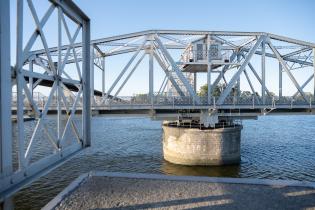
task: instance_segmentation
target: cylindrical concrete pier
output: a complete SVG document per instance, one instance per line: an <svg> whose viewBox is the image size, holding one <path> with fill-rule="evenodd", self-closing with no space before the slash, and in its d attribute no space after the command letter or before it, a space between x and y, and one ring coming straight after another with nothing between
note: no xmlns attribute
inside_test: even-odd
<svg viewBox="0 0 315 210"><path fill-rule="evenodd" d="M163 149L164 159L172 163L186 165L215 165L236 164L240 162L240 142L242 125L234 125L226 127L204 129L196 128L192 128L185 126L177 126L171 123L163 123Z"/></svg>

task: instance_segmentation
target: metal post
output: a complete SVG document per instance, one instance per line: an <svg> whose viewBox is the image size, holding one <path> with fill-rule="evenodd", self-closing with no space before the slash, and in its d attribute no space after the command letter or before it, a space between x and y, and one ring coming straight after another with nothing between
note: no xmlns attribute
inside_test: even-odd
<svg viewBox="0 0 315 210"><path fill-rule="evenodd" d="M194 76L194 91L197 92L197 74L195 71Z"/></svg>
<svg viewBox="0 0 315 210"><path fill-rule="evenodd" d="M313 97L314 102L315 100L315 48L313 48L313 62L314 76L314 84Z"/></svg>
<svg viewBox="0 0 315 210"><path fill-rule="evenodd" d="M154 66L153 61L153 41L151 41L151 44L150 48L151 46L149 57L149 96L150 100L149 98L151 104L155 103L154 102L154 97L153 93L154 85L153 87L154 83L154 77L153 79L154 74L153 70Z"/></svg>
<svg viewBox="0 0 315 210"><path fill-rule="evenodd" d="M34 93L33 89L33 85L34 87L33 82L33 78L30 74L29 79L29 87L32 99L33 97L33 91ZM31 60L29 62L29 71L32 72L33 72L33 66L34 62L35 61Z"/></svg>
<svg viewBox="0 0 315 210"><path fill-rule="evenodd" d="M10 48L10 0L1 0L0 3L0 60L0 123L0 176L3 177L10 175L12 172L12 137L11 112L11 96L12 92L11 85Z"/></svg>
<svg viewBox="0 0 315 210"><path fill-rule="evenodd" d="M18 0L17 3L17 34L16 38L17 42L16 47L16 64L15 68L17 81L17 117L18 139L18 148L19 169L23 170L26 166L24 154L25 153L24 144L24 105L23 84L24 76L23 76L21 71L23 64L23 9L23 0Z"/></svg>
<svg viewBox="0 0 315 210"><path fill-rule="evenodd" d="M60 83L62 63L61 50L62 52L61 46L62 48L62 21L61 23L62 10L59 6L58 8L58 61L57 65L55 65L56 70L57 68L57 92L56 90L57 98L57 136L58 146L61 147L60 143L61 139L62 131L61 132L62 126L62 121L61 98L61 87Z"/></svg>
<svg viewBox="0 0 315 210"><path fill-rule="evenodd" d="M102 97L104 100L105 96L105 57L103 57L101 61L102 61Z"/></svg>
<svg viewBox="0 0 315 210"><path fill-rule="evenodd" d="M90 81L91 81L90 76L90 67L94 65L90 65L90 21L84 21L84 23L82 29L82 53L83 57L82 66L82 71L83 77L82 75L83 83L83 107L82 111L83 123L83 138L84 146L90 146L91 144L91 103L90 98L91 100Z"/></svg>
<svg viewBox="0 0 315 210"><path fill-rule="evenodd" d="M283 82L282 77L282 66L280 62L279 63L279 99L283 98L282 97L282 80Z"/></svg>
<svg viewBox="0 0 315 210"><path fill-rule="evenodd" d="M207 38L207 53L206 51L207 59L207 83L208 87L207 94L208 97L207 98L208 105L212 104L211 103L212 93L211 87L212 89L211 84L211 64L212 64L210 59L211 59L209 55L210 45L210 35L208 35Z"/></svg>
<svg viewBox="0 0 315 210"><path fill-rule="evenodd" d="M261 60L262 76L262 102L264 106L266 101L265 96L265 85L266 87L265 82L265 39L264 39L261 44L262 50Z"/></svg>
<svg viewBox="0 0 315 210"><path fill-rule="evenodd" d="M240 87L240 82L241 84L240 76L237 81L236 88L237 94L236 92L237 95L236 102L239 103L240 99L241 92ZM237 57L237 62L240 63L241 56L238 52Z"/></svg>
<svg viewBox="0 0 315 210"><path fill-rule="evenodd" d="M90 87L91 95L90 93L91 98L91 102L94 106L94 47L95 46L91 45L90 50Z"/></svg>

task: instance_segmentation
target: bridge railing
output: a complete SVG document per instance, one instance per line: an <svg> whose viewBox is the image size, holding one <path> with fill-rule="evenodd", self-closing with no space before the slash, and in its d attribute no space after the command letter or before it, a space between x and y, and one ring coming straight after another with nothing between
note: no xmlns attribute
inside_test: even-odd
<svg viewBox="0 0 315 210"><path fill-rule="evenodd" d="M219 106L218 102L218 97L212 97L209 104L207 97L200 97L200 102L198 105L195 101L193 97L187 96L183 97L179 96L175 96L155 95L152 102L146 95L141 96L119 96L118 98L110 99L106 99L101 97L95 96L94 104L91 105L94 107L107 107L109 108L113 106L157 106L173 106L171 107L180 106L209 106L214 107ZM294 97L285 96L280 98L277 96L266 96L264 102L261 96L243 96L239 97L231 96L227 97L222 105L234 107L235 106L249 106L253 108L262 106L276 108L279 106L286 106L289 108L302 105L307 106L311 106L315 105L314 97L309 97L309 100L307 101L300 97L292 98ZM47 97L39 93L34 93L33 96L34 100L39 104L39 108L44 107L47 101ZM57 97L53 97L50 103L50 108L53 109L57 107ZM73 106L74 101L73 97L66 97L67 106ZM12 102L12 108L16 107L16 93L13 93ZM25 98L24 103L26 109L32 109L27 99ZM82 97L78 103L80 108L82 106Z"/></svg>

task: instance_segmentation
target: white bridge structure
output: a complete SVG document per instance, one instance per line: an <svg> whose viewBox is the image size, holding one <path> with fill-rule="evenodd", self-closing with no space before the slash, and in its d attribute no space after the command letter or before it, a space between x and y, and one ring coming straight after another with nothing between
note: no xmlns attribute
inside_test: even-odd
<svg viewBox="0 0 315 210"><path fill-rule="evenodd" d="M26 184L51 170L90 144L91 114L145 114L157 119L177 119L186 116L196 119L209 126L213 120L217 123L222 119L235 119L254 118L263 114L314 114L315 108L315 44L308 42L263 32L194 31L190 30L150 30L94 40L90 40L90 20L71 0L50 0L50 6L40 19L32 0L17 0L16 45L14 61L11 60L10 31L10 12L10 0L0 0L0 120L0 193L2 202ZM148 59L148 93L121 97L120 93L146 56ZM109 69L120 73L113 81L106 81L105 76L107 70L105 67L108 60L122 55L131 57L122 69ZM33 162L32 158L35 142L40 140L39 135L44 135L52 148L52 153ZM55 46L49 46L46 32L47 24L53 17L58 39ZM35 27L30 37L25 37L23 13L27 10L31 14ZM26 135L24 119L27 114L34 117L36 124L31 136ZM154 89L156 67L153 63L157 63L164 73L164 79L160 81L158 90ZM205 75L207 86L203 94L197 92L197 78L201 75ZM272 92L268 86L269 81L267 73L268 68L272 68L273 81L277 81L277 91ZM102 78L101 91L95 88L95 71L101 71ZM12 116L16 116L17 134L15 143L12 134ZM51 129L48 125L48 118L56 118L56 129ZM36 40L42 44L43 49L31 50ZM294 87L295 92L289 95L285 94L288 87ZM36 94L43 86L48 95ZM67 139L67 132L73 132L74 139ZM242 84L246 84L248 91L241 89ZM104 89L106 83L110 84L108 90ZM311 91L305 92L306 87L311 87Z"/></svg>

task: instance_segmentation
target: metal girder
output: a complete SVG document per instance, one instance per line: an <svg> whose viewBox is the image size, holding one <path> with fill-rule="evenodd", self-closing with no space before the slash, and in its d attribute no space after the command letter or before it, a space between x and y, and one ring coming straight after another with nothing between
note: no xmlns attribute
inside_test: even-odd
<svg viewBox="0 0 315 210"><path fill-rule="evenodd" d="M2 153L2 137L7 133L6 142L12 144L11 123L0 125L1 132L0 147L1 151L0 202L1 202L26 184L31 182L36 178L46 173L73 155L84 147L90 145L90 108L89 77L89 51L85 51L90 45L90 30L89 19L75 5L72 1L67 1L51 0L52 4L44 15L42 19L40 20L32 0L26 0L36 26L35 31L31 36L24 49L23 47L24 29L23 22L24 0L17 0L17 15L16 56L16 63L13 69L14 75L11 74L10 60L6 57L11 55L9 51L10 47L9 37L4 40L5 36L9 36L10 30L6 28L10 26L8 19L10 17L9 12L9 1L5 0L0 2L0 25L1 29L0 38L1 60L0 85L0 117L2 122L11 121L11 79L4 78L7 76L16 78L17 90L17 124L18 130L17 141L18 169L12 172L12 150L6 145L6 151ZM64 70L72 46L80 28L82 28L82 64L83 76L78 80L72 79ZM55 7L58 7L58 46L57 48L58 62L54 63L48 47L43 28L50 17ZM52 154L47 154L38 160L31 161L33 153L33 149L36 141L35 137L39 128L42 128L54 150ZM35 56L30 59L28 71L24 70L25 59L29 58L30 50L38 37L38 35L41 40L45 49L47 60L40 58L40 63L45 72L41 73L34 71L33 66ZM70 43L67 47L67 52L62 61L61 48L61 33L63 14L65 14L79 26L76 33L71 37L65 21L63 21L63 25L66 30L68 38ZM52 83L50 95L42 111L40 111L38 101L35 101L32 93L34 87L43 81ZM57 99L58 112L57 135L52 135L50 128L46 124L46 116L53 96L56 91L58 92ZM24 102L25 97L26 98L37 120L37 124L33 132L30 139L26 139L29 135L25 135L24 124L24 113L25 109ZM73 117L76 111L77 103L80 98L80 93L83 88L82 132L82 136L78 131L73 122ZM79 93L73 106L69 108L67 103L64 99L63 88L69 85L78 87ZM67 145L67 147L61 147L66 133L70 126L71 125L77 139L77 142ZM67 122L61 133L61 123L62 99L65 108L70 116L66 116ZM3 165L2 156L11 153L10 156L5 158L7 165ZM6 129L9 133L3 132L1 128L6 124ZM9 65L8 71L4 72L4 65ZM2 91L8 92L4 96ZM6 110L6 114L2 114L3 110ZM67 78L62 78L63 73ZM30 83L28 87L26 79ZM5 97L9 97L4 103ZM11 167L11 173L7 172ZM3 79L7 80L3 84ZM4 117L9 118L4 121ZM7 41L5 45L3 41ZM6 58L6 62L2 61ZM41 138L41 141L46 138ZM26 152L25 145L27 146Z"/></svg>
<svg viewBox="0 0 315 210"><path fill-rule="evenodd" d="M279 61L286 72L290 79L294 84L295 86L298 90L301 95L304 99L306 102L307 100L307 99L305 95L305 94L302 89L299 85L290 71L287 66L285 62L278 51L275 48L270 41L270 40L267 41L268 45L276 56Z"/></svg>
<svg viewBox="0 0 315 210"><path fill-rule="evenodd" d="M283 60L290 62L296 63L307 66L312 66L314 65L310 62L305 61L292 58L288 57L284 57ZM273 58L277 58L276 55L275 55L271 53L265 53L265 56L268 57ZM260 51L256 51L255 54L260 55L262 55L262 52ZM244 51L248 52L250 50L246 49L242 49L242 51Z"/></svg>
<svg viewBox="0 0 315 210"><path fill-rule="evenodd" d="M137 56L147 41L146 39L145 39L142 44L137 50L120 73L112 85L109 89L107 93L107 96L105 97L108 97L117 84L119 82L121 78L125 73L134 60Z"/></svg>
<svg viewBox="0 0 315 210"><path fill-rule="evenodd" d="M183 97L184 95L185 97L185 95L178 85L173 77L168 70L167 66L166 66L158 55L154 52L153 55L161 67L168 79L172 84L176 90L179 95Z"/></svg>
<svg viewBox="0 0 315 210"><path fill-rule="evenodd" d="M314 78L314 74L313 74L302 84L301 88L302 90L306 87L307 83L308 85L310 81ZM295 92L295 94L293 96L294 99L299 93L299 91Z"/></svg>
<svg viewBox="0 0 315 210"><path fill-rule="evenodd" d="M226 97L227 97L231 90L233 86L236 81L240 76L243 71L249 62L252 56L255 52L259 46L265 38L265 36L260 36L258 40L257 40L255 44L251 49L247 55L247 56L242 64L239 68L237 72L234 75L230 81L227 86L221 94L217 102L218 106L219 105L223 104L224 101Z"/></svg>
<svg viewBox="0 0 315 210"><path fill-rule="evenodd" d="M0 128L0 177L9 176L12 172L12 143L12 127L11 123L4 123L11 121L11 78L10 53L10 0L2 0L0 3L0 121L1 119Z"/></svg>
<svg viewBox="0 0 315 210"><path fill-rule="evenodd" d="M123 82L116 92L113 98L114 100L120 92L121 90L127 82L131 76L137 68L143 59L145 55L145 53L143 53L143 54L132 69Z"/></svg>
<svg viewBox="0 0 315 210"><path fill-rule="evenodd" d="M230 64L228 64L224 66L217 78L214 82L213 85L213 87L217 86L220 81L224 76L225 72L227 71L230 66ZM230 57L230 62L233 62L236 57L237 53L235 52L234 51Z"/></svg>
<svg viewBox="0 0 315 210"><path fill-rule="evenodd" d="M181 81L185 87L186 89L193 98L193 99L198 105L200 102L200 100L196 93L191 86L173 59L167 50L163 45L163 44L160 39L159 39L157 35L155 36L155 40L161 50L170 63L172 67L172 68L176 73L178 77Z"/></svg>
<svg viewBox="0 0 315 210"><path fill-rule="evenodd" d="M266 80L265 73L266 75L265 62L265 40L263 40L261 44L262 48L261 63L262 80L261 94L262 96L262 103L265 104L266 100L265 95L266 87L265 89L266 85Z"/></svg>
<svg viewBox="0 0 315 210"><path fill-rule="evenodd" d="M251 70L252 71L254 75L262 86L263 83L262 80L259 76L252 64L249 62L248 61L248 65ZM271 96L270 92L267 87L265 87L265 89L268 95L268 96L272 97ZM244 59L245 57L245 56L242 52L241 54Z"/></svg>

